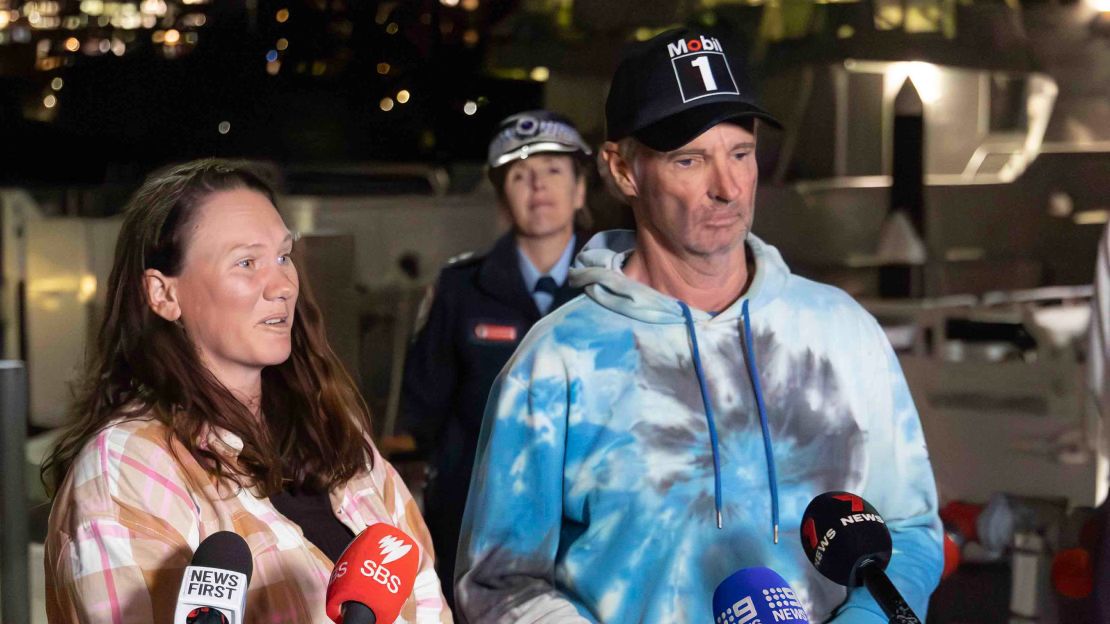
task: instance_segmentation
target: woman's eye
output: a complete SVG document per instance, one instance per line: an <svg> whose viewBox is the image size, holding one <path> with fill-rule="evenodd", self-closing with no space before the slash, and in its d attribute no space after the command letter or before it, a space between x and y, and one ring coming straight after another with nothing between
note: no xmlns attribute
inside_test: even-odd
<svg viewBox="0 0 1110 624"><path fill-rule="evenodd" d="M291 264L291 258L289 254L283 254L279 256L278 261L279 264L282 265Z"/></svg>
<svg viewBox="0 0 1110 624"><path fill-rule="evenodd" d="M241 268L251 268L254 263L254 259L244 259L237 262L237 266Z"/></svg>
<svg viewBox="0 0 1110 624"><path fill-rule="evenodd" d="M687 168L693 166L695 160L691 159L681 159L674 162L680 167Z"/></svg>

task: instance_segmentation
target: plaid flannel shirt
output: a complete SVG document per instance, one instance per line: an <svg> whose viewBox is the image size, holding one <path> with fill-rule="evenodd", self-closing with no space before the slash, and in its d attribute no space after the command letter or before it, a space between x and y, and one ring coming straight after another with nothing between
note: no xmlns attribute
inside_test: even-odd
<svg viewBox="0 0 1110 624"><path fill-rule="evenodd" d="M254 569L247 596L246 623L326 623L325 592L333 563L303 536L301 529L274 509L269 500L226 482L217 490L217 480L197 462L176 439L169 441L165 425L150 419L131 419L116 423L96 435L78 455L55 499L46 545L47 610L49 622L171 623L181 577L199 543L210 534L225 529L244 537L253 555ZM375 451L374 466L330 493L335 516L356 533L381 521L398 527L419 543L422 553L414 588L396 622L439 623L452 621L433 567L433 545L417 506L394 468ZM242 447L240 439L224 431L207 435L209 448L235 456Z"/></svg>

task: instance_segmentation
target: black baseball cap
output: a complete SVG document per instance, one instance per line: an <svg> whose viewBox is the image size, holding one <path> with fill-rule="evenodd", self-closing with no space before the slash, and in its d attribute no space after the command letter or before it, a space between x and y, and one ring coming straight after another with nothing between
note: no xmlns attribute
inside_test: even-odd
<svg viewBox="0 0 1110 624"><path fill-rule="evenodd" d="M615 141L632 136L652 149L663 152L678 149L718 123L739 118L758 118L779 129L783 125L756 103L753 86L742 59L728 51L718 37L687 27L664 32L646 41L629 44L625 49L612 81L606 104L607 140Z"/></svg>

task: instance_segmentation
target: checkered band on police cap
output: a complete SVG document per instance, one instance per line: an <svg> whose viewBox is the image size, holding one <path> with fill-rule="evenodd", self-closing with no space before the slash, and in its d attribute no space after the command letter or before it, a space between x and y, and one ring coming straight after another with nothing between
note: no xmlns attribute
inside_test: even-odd
<svg viewBox="0 0 1110 624"><path fill-rule="evenodd" d="M632 136L656 151L669 151L679 148L719 123L740 118L759 118L780 129L781 123L757 105L753 86L741 59L728 50L719 37L686 28L668 30L646 41L628 44L614 75L606 103L607 140L615 141Z"/></svg>
<svg viewBox="0 0 1110 624"><path fill-rule="evenodd" d="M583 156L589 156L592 152L571 122L560 115L546 110L536 110L515 114L502 121L489 146L487 165L492 169L505 165L513 161L527 158L531 155L539 153L564 153Z"/></svg>

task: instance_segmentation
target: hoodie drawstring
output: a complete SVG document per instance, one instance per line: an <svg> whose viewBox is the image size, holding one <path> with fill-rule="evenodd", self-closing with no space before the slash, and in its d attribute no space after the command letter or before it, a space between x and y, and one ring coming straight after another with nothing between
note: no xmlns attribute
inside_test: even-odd
<svg viewBox="0 0 1110 624"><path fill-rule="evenodd" d="M691 313L689 307L683 302L679 300L692 346L692 357L707 420L711 443L714 469L715 503L717 525L719 529L723 528L722 515L722 489L721 482L718 439L713 412L709 398L708 391L702 367L695 330Z"/></svg>
<svg viewBox="0 0 1110 624"><path fill-rule="evenodd" d="M762 431L772 502L772 530L774 543L778 544L779 522L779 502L777 478L768 421L758 371L756 365L748 304L749 300L745 299L742 304L742 313L745 341L747 366L756 399Z"/></svg>
<svg viewBox="0 0 1110 624"><path fill-rule="evenodd" d="M768 423L757 367L755 362L747 298L742 303L742 315L744 327L744 339L748 374L752 383L760 419L769 479L772 508L772 535L774 543L778 544L779 522L779 503L777 479ZM723 528L722 515L722 500L719 449L717 431L701 361L693 319L689 307L683 302L679 301L692 347L693 362L702 398L710 435L714 467L715 502L718 528Z"/></svg>

